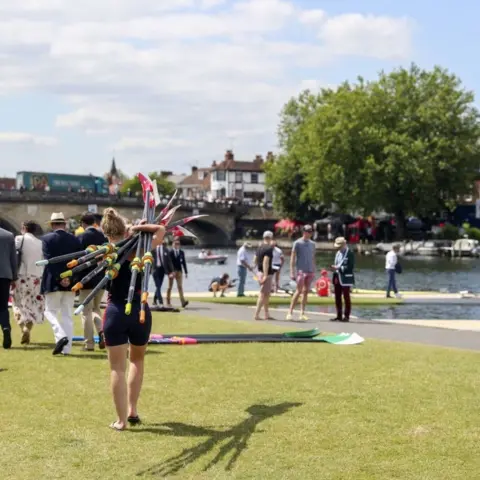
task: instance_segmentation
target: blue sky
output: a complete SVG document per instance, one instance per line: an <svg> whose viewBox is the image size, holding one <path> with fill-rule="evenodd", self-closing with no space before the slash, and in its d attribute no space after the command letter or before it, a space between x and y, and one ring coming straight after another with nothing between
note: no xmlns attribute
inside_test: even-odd
<svg viewBox="0 0 480 480"><path fill-rule="evenodd" d="M204 166L222 158L225 149L233 147L237 158L247 160L276 148L276 128L282 104L304 88L335 84L358 75L373 79L379 70L416 62L427 69L438 63L459 75L468 89L480 94L479 68L475 52L480 6L469 2L341 0L312 1L262 0L247 1L195 0L105 0L101 2L89 0L77 5L67 0L26 1L15 4L0 1L0 176L12 176L20 170L101 174L107 170L114 153L120 168L132 175L138 171L171 170L177 173L188 172L192 165Z"/></svg>

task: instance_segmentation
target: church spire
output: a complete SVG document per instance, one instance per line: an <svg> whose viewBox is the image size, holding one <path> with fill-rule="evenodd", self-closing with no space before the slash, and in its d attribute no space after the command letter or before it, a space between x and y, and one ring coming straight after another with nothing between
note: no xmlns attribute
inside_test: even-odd
<svg viewBox="0 0 480 480"><path fill-rule="evenodd" d="M116 166L115 157L113 157L110 171L110 175L113 177L117 177L118 179L118 171Z"/></svg>

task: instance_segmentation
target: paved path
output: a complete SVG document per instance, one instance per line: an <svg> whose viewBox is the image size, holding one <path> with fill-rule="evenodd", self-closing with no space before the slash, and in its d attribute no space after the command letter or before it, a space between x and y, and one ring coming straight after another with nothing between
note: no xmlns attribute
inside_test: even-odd
<svg viewBox="0 0 480 480"><path fill-rule="evenodd" d="M415 325L390 321L353 319L349 323L329 322L329 316L323 315L311 315L309 321L295 322L285 320L286 309L277 308L271 309L271 313L276 319L267 322L282 327L286 330L319 327L322 331L338 333L344 332L349 333L357 333L365 338L372 338L384 340L397 341L472 350L480 350L480 331L474 331L473 327L470 331L448 329L441 325L435 328L435 320L429 321L432 326L425 326L426 321ZM188 308L188 312L208 317L234 321L250 321L254 323L252 307L202 303L192 301ZM457 321L451 320L453 325Z"/></svg>

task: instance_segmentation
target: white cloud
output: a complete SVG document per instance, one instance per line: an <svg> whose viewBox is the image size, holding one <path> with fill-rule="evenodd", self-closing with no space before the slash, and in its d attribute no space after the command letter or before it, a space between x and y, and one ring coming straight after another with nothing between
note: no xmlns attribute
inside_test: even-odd
<svg viewBox="0 0 480 480"><path fill-rule="evenodd" d="M50 95L62 99L68 109L58 114L54 125L61 135L65 129L75 129L92 136L107 151L113 147L125 155L161 151L169 158L182 158L187 164L192 154L210 159L228 147L233 131L239 152L260 153L274 144L279 111L288 98L303 88L317 89L322 83L322 68L328 68L335 57L346 55L391 59L408 56L411 48L412 23L406 19L382 16L352 14L332 16L320 9L302 10L293 1L281 0L86 0L80 3L69 0L26 0L15 2L0 1L0 95L10 95L24 92ZM290 35L290 29L304 28L306 37L301 42ZM27 136L21 141L33 143L43 137Z"/></svg>
<svg viewBox="0 0 480 480"><path fill-rule="evenodd" d="M40 136L28 133L20 132L0 132L0 144L18 144L39 146L46 147L52 147L58 144L56 138L45 136Z"/></svg>
<svg viewBox="0 0 480 480"><path fill-rule="evenodd" d="M300 22L309 25L317 25L317 26L325 21L327 17L327 13L323 10L317 9L311 10L300 11L299 18Z"/></svg>
<svg viewBox="0 0 480 480"><path fill-rule="evenodd" d="M226 3L227 3L226 0L200 0L200 7L204 9L209 9L215 7L217 7Z"/></svg>
<svg viewBox="0 0 480 480"><path fill-rule="evenodd" d="M160 150L172 147L184 147L189 146L189 142L184 139L170 138L160 138L138 137L124 137L113 147L115 151L125 151L140 152L146 150Z"/></svg>
<svg viewBox="0 0 480 480"><path fill-rule="evenodd" d="M412 21L406 18L395 18L384 16L353 14L347 14L327 19L318 36L324 40L328 49L337 54L366 56L384 59L397 59L404 58L410 54L411 48L411 39Z"/></svg>

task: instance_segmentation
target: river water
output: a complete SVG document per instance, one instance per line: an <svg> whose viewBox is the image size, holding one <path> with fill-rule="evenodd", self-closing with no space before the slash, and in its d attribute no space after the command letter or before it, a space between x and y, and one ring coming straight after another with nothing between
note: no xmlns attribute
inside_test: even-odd
<svg viewBox="0 0 480 480"><path fill-rule="evenodd" d="M459 259L428 257L403 257L401 261L404 272L396 277L400 292L409 290L457 292L464 290L480 292L480 260L467 258ZM363 318L440 319L480 319L480 307L470 306L438 305L401 305L397 306L353 307L352 314ZM197 257L200 250L193 248L184 248L190 275L184 281L184 292L194 292L207 291L211 278L228 272L231 278L236 278L236 249L215 249L214 254L228 255L228 259L226 265L208 264L197 264L188 261L193 257ZM357 289L384 289L386 284L385 265L385 257L381 255L362 256L357 254L355 272ZM317 254L317 269L327 268L333 263L334 253L322 253ZM247 280L246 290L258 290L258 285L249 273ZM334 313L333 307L315 306L312 310ZM288 267L282 270L282 279L286 284L289 280ZM286 262L290 261L287 254Z"/></svg>

